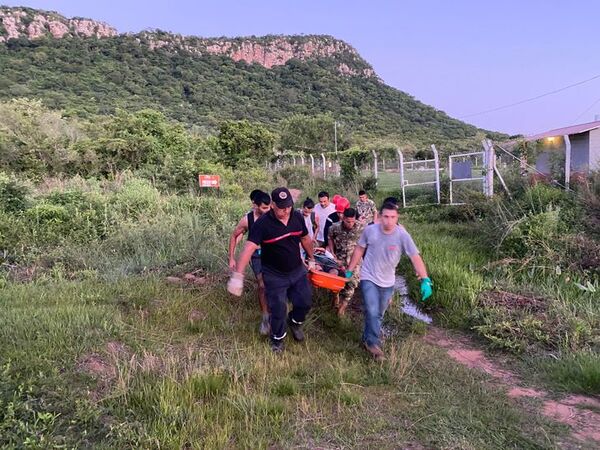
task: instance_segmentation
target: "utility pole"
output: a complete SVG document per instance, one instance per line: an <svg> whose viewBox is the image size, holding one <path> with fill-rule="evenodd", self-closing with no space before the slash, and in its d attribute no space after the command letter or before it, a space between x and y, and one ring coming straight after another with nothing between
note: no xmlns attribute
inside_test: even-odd
<svg viewBox="0 0 600 450"><path fill-rule="evenodd" d="M335 153L337 153L337 121L334 121L334 143Z"/></svg>

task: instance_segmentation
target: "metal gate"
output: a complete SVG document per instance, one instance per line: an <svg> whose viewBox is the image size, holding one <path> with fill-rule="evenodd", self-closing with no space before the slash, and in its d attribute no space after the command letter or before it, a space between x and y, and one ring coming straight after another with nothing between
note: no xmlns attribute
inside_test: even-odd
<svg viewBox="0 0 600 450"><path fill-rule="evenodd" d="M495 153L493 145L489 138L482 141L483 147L483 151L449 155L449 196L450 204L455 205L464 204L464 202L459 202L455 201L456 189L455 183L481 182L481 186L474 190L482 193L488 197L492 197L494 193L494 172L498 173L495 166ZM504 181L500 178L501 181L504 185Z"/></svg>
<svg viewBox="0 0 600 450"><path fill-rule="evenodd" d="M433 159L405 161L402 152L398 149L397 151L401 186L402 190L402 195L403 207L407 208L406 192L406 188L418 186L435 186L435 200L432 204L440 204L441 200L440 191L440 169L438 152L435 145L430 145L434 156ZM433 177L433 180L423 181L423 178L430 178Z"/></svg>

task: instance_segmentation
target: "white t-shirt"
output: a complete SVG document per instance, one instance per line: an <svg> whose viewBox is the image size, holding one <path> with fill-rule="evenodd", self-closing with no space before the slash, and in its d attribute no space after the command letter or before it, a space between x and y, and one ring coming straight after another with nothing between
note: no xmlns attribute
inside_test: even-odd
<svg viewBox="0 0 600 450"><path fill-rule="evenodd" d="M311 214L307 215L309 216L303 216L306 226L308 230L308 233L311 239L312 240L314 236L314 232L313 225L311 217Z"/></svg>
<svg viewBox="0 0 600 450"><path fill-rule="evenodd" d="M328 207L324 208L319 204L315 205L314 210L315 214L318 218L319 223L317 231L317 240L324 241L324 230L327 218L331 213L335 212L335 205L331 202Z"/></svg>

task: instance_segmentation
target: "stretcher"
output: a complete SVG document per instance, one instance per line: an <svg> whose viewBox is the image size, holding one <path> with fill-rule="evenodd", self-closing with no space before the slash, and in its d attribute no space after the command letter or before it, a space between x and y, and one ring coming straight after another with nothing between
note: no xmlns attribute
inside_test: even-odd
<svg viewBox="0 0 600 450"><path fill-rule="evenodd" d="M337 275L344 272L342 267L340 267L331 253L326 250L322 252L315 252L314 256L316 264L319 269L313 269L309 271L308 278L313 286L326 289L336 293L340 292L345 287L346 279Z"/></svg>
<svg viewBox="0 0 600 450"><path fill-rule="evenodd" d="M324 272L319 270L311 269L308 274L308 277L312 285L316 287L327 289L335 293L340 292L344 287L346 282L346 278Z"/></svg>

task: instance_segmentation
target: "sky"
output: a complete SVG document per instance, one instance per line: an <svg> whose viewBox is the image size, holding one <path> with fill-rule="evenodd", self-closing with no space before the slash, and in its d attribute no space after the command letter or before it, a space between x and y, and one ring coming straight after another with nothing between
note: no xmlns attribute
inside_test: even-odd
<svg viewBox="0 0 600 450"><path fill-rule="evenodd" d="M159 29L176 33L206 37L278 34L328 34L350 43L373 67L384 82L452 116L482 128L514 134L532 134L564 126L600 119L600 44L599 33L600 1L586 0L532 0L476 1L458 0L382 1L329 0L291 1L280 0L230 1L174 0L159 2L124 0L83 1L79 0L0 0L0 4L56 11L68 17L79 16L107 22L121 32L136 32L146 29ZM556 91L560 92L514 106L487 113L480 113Z"/></svg>

